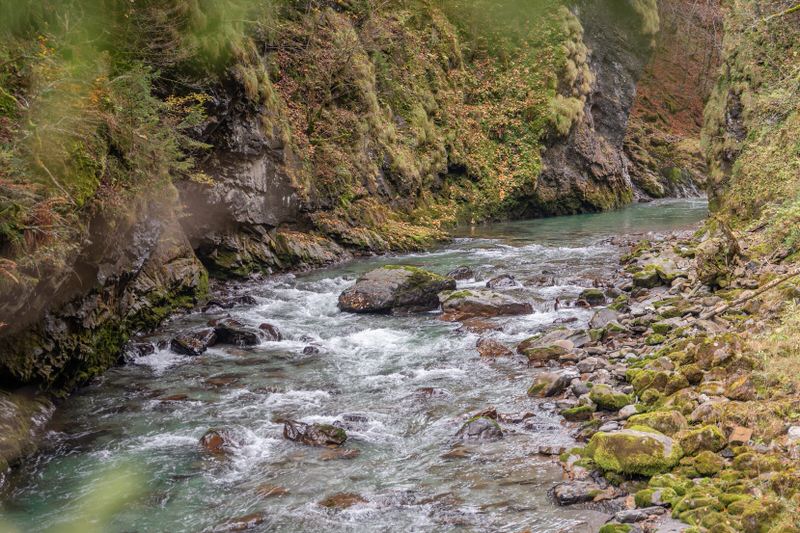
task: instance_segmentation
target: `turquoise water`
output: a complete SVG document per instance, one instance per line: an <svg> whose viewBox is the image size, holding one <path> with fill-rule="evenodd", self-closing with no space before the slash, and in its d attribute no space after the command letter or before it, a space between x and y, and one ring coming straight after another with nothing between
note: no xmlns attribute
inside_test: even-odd
<svg viewBox="0 0 800 533"><path fill-rule="evenodd" d="M237 291L255 296L257 305L232 309L230 314L251 325L267 321L281 329L285 340L247 349L219 346L194 359L162 350L112 370L71 397L56 411L40 452L14 473L3 492L0 531L213 531L230 529L231 519L255 513L261 518L254 531L533 531L595 531L604 517L594 511L556 507L547 492L561 477L560 467L537 453L540 446L571 446L573 442L550 402L529 399L525 393L536 371L517 358L481 360L474 347L479 336L458 330L459 325L440 321L434 313L407 317L346 315L336 309L336 297L362 272L386 263L416 264L443 273L459 265L472 265L477 275L459 286L476 288L495 275L511 273L524 285L514 294L533 303L536 311L528 316L496 320L504 329L486 335L511 345L560 319L589 320L587 310L553 306L556 298L567 301L615 268L620 253L611 238L689 227L706 216L704 201L657 202L610 213L490 225L460 230L453 242L430 253L365 259L303 275L288 275L238 286ZM345 448L359 452L353 459L331 458L329 451L302 446L282 439L282 417L341 424L349 433ZM498 442L468 444L462 457L446 456L458 444L453 436L470 414L490 406L518 421L501 423L507 436ZM224 457L208 456L197 443L208 428L226 428L236 437L237 446ZM150 339L156 341L217 316L198 313L174 320ZM340 492L358 493L366 502L342 511L327 510L317 502ZM264 484L283 487L285 495L264 497ZM319 347L320 354L302 354L307 345ZM170 395L185 395L185 400L163 401Z"/></svg>

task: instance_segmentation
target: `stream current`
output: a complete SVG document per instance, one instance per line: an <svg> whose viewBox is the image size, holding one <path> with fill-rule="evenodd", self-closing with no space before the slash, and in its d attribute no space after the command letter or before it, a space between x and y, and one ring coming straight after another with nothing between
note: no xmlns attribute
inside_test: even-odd
<svg viewBox="0 0 800 533"><path fill-rule="evenodd" d="M353 315L339 312L336 298L359 274L385 264L410 264L443 274L463 264L474 269L475 278L459 282L459 288L482 287L490 277L510 273L524 286L513 293L532 302L536 311L528 316L494 319L504 330L481 334L511 346L557 321L573 320L572 328L586 324L592 311L555 305L556 299L567 302L617 267L620 252L612 238L690 227L706 216L705 200L678 200L640 204L615 212L490 225L465 230L454 241L430 253L363 259L306 274L284 275L237 285L236 292L253 296L258 303L224 311L250 326L269 321L282 332L284 340L246 349L217 345L199 357L179 356L164 348L114 369L77 392L56 410L39 452L13 473L2 493L0 531L54 531L172 532L226 530L236 518L256 513L254 531L421 532L517 532L596 531L604 517L594 510L557 507L547 493L561 478L561 469L551 458L537 454L540 447L570 447L573 442L550 401L528 399L526 392L536 372L521 357L482 359L475 348L479 335L459 330L459 324L440 321L435 312L411 316ZM349 433L345 449L358 451L354 458L284 440L281 418L340 424ZM454 435L470 414L491 406L520 420L502 424L506 437L496 442L456 443ZM209 456L197 443L208 428L227 428L240 444L224 457ZM174 319L150 339L154 342L222 315L195 313ZM367 501L343 510L328 510L317 502L336 493L355 493ZM318 354L303 354L309 344L319 348Z"/></svg>

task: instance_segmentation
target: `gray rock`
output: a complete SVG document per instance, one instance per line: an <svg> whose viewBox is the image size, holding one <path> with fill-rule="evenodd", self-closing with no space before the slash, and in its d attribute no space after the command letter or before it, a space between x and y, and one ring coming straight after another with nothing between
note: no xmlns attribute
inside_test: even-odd
<svg viewBox="0 0 800 533"><path fill-rule="evenodd" d="M610 323L618 321L619 314L610 308L604 308L595 312L589 323L590 328L595 329L603 329Z"/></svg>
<svg viewBox="0 0 800 533"><path fill-rule="evenodd" d="M415 267L403 266L385 266L362 275L353 286L344 291L339 297L338 306L343 311L357 313L420 312L436 309L439 303L438 292L455 289L456 281Z"/></svg>
<svg viewBox="0 0 800 533"><path fill-rule="evenodd" d="M593 481L566 481L556 485L553 490L553 495L557 503L562 506L588 502L593 501L597 493L603 491L604 487Z"/></svg>
<svg viewBox="0 0 800 533"><path fill-rule="evenodd" d="M498 276L491 279L486 283L486 288L493 289L498 289L519 287L520 285L513 276L508 274L503 274L505 275Z"/></svg>
<svg viewBox="0 0 800 533"><path fill-rule="evenodd" d="M528 395L541 398L557 396L563 392L570 382L570 378L566 375L548 372L539 373L528 391Z"/></svg>
<svg viewBox="0 0 800 533"><path fill-rule="evenodd" d="M440 297L442 304L442 309L445 314L458 320L480 317L509 316L530 314L534 311L530 303L517 300L511 296L486 289L471 289L452 292L441 292Z"/></svg>
<svg viewBox="0 0 800 533"><path fill-rule="evenodd" d="M631 523L640 522L648 519L652 516L659 516L666 513L666 509L660 506L652 506L643 508L626 510L620 511L615 514L614 519L621 523Z"/></svg>

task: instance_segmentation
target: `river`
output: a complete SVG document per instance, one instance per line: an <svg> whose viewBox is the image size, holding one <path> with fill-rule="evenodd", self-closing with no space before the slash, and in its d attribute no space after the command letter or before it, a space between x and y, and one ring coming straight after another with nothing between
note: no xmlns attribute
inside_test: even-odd
<svg viewBox="0 0 800 533"><path fill-rule="evenodd" d="M620 250L610 242L613 237L689 227L706 216L706 203L698 199L639 204L616 212L481 226L462 231L453 242L429 253L364 259L307 274L285 275L238 285L236 291L256 297L257 304L233 308L229 313L248 324L272 323L285 338L249 349L217 345L198 358L179 356L165 349L111 370L70 397L57 409L39 452L11 475L2 495L0 530L150 532L215 531L240 516L259 512L263 520L254 531L298 532L449 531L595 532L603 516L595 511L557 507L547 492L561 477L561 469L551 458L537 454L540 446L570 446L573 442L551 402L526 397L534 372L522 358L481 359L475 348L478 335L459 330L459 324L438 320L435 312L406 317L351 315L337 311L337 297L360 273L387 263L414 264L443 274L462 264L474 268L476 278L460 282L459 287L478 287L497 274L512 274L525 287L515 293L535 304L532 315L496 320L504 329L488 335L510 346L558 320L588 321L592 311L554 305L574 298L596 278L607 277L618 264ZM355 457L340 458L328 450L306 447L283 439L281 418L342 424L349 434L345 448L359 451ZM520 421L503 423L505 439L469 444L454 454L454 435L469 415L490 406ZM197 443L209 428L228 428L241 444L224 457L208 456ZM153 342L215 317L200 312L177 318L152 337ZM356 493L367 501L344 510L329 510L317 504L323 498L341 492ZM264 496L269 485L287 490L283 495ZM320 353L302 353L312 344Z"/></svg>

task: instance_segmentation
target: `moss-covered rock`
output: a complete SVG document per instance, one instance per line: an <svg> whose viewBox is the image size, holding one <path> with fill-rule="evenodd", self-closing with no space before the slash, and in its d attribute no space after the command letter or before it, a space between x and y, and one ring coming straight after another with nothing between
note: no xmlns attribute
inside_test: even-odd
<svg viewBox="0 0 800 533"><path fill-rule="evenodd" d="M594 435L587 446L587 453L601 469L624 474L650 476L668 471L678 463L683 454L680 446L669 437L652 429L639 426L612 433L599 432Z"/></svg>
<svg viewBox="0 0 800 533"><path fill-rule="evenodd" d="M706 450L699 453L694 459L693 466L700 475L707 476L711 476L717 474L725 467L725 463L724 459L715 453L709 450Z"/></svg>
<svg viewBox="0 0 800 533"><path fill-rule="evenodd" d="M725 435L716 425L708 425L700 428L683 431L676 435L684 452L688 455L693 455L705 450L713 452L717 452L723 449L727 442Z"/></svg>
<svg viewBox="0 0 800 533"><path fill-rule="evenodd" d="M627 405L633 403L632 398L628 395L614 390L606 384L598 384L593 386L590 392L590 400L603 410L616 411Z"/></svg>
<svg viewBox="0 0 800 533"><path fill-rule="evenodd" d="M562 410L560 413L567 421L573 421L573 422L590 420L594 412L594 408L587 405L582 405Z"/></svg>
<svg viewBox="0 0 800 533"><path fill-rule="evenodd" d="M358 313L419 312L435 309L439 306L439 292L455 289L456 281L413 266L390 265L369 272L359 277L354 286L347 289L339 296L338 306L344 311Z"/></svg>

